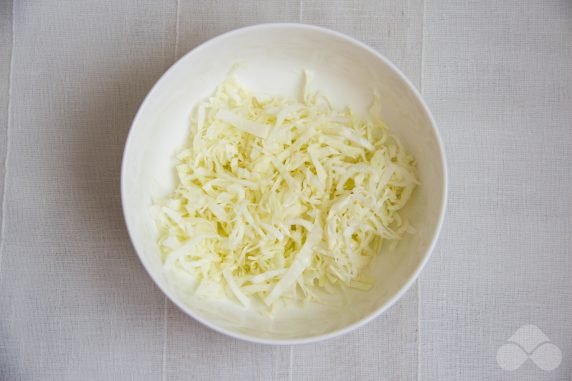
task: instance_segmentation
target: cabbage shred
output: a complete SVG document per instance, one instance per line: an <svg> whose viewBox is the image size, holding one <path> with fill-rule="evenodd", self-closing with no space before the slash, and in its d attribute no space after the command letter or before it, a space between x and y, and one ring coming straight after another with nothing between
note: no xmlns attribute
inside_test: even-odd
<svg viewBox="0 0 572 381"><path fill-rule="evenodd" d="M365 267L379 251L384 240L395 242L413 229L400 214L417 184L414 158L405 151L397 138L391 134L379 116L377 97L368 119L359 118L351 109L337 110L321 95L308 91L306 83L302 100L254 95L230 77L220 85L214 95L197 107L191 125L190 137L186 146L177 156L176 170L179 182L175 191L160 202L158 216L159 242L165 270L188 279L194 293L210 297L229 297L248 307L255 299L270 307L279 301L323 301L321 295L338 292L341 286L368 290L373 280L363 275Z"/></svg>

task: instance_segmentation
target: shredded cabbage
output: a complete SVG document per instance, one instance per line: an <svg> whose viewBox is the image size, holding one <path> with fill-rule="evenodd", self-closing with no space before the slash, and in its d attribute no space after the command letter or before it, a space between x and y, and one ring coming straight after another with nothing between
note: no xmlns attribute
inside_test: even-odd
<svg viewBox="0 0 572 381"><path fill-rule="evenodd" d="M193 292L207 297L229 297L248 307L254 299L272 307L278 301L323 301L320 295L337 292L341 286L365 290L370 289L373 279L363 276L363 270L379 251L384 240L398 241L403 234L415 231L399 213L409 199L417 183L414 158L406 153L397 138L391 135L379 115L379 103L376 96L368 119L361 119L349 108L338 110L332 107L325 97L308 91L308 74L302 100L253 95L233 78L226 79L208 100L198 106L194 114L188 144L177 156L178 163L176 167L179 183L175 191L159 203L158 224L160 235L158 241L165 269L193 280Z"/></svg>

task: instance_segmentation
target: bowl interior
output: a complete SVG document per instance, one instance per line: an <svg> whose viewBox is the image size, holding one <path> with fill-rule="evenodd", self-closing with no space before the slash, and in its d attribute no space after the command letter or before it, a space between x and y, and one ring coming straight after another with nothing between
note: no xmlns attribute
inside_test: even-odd
<svg viewBox="0 0 572 381"><path fill-rule="evenodd" d="M148 272L166 294L185 311L213 328L241 337L264 341L316 338L346 329L366 320L390 305L410 284L427 257L441 221L445 193L444 164L437 136L428 113L411 87L395 68L370 49L348 38L333 32L313 27L277 24L242 29L210 41L185 56L162 77L142 105L131 129L125 153L122 174L122 196L126 221L135 247ZM404 212L418 232L403 239L393 251L385 246L368 270L377 280L369 292L351 291L339 296L346 302L340 306L306 305L286 310L278 307L270 317L253 309L244 309L233 302L215 302L195 298L191 291L175 287L163 273L156 241L157 234L151 208L153 201L173 190L176 184L173 168L175 154L188 135L190 117L195 105L212 93L218 84L224 80L233 66L238 63L236 74L239 81L254 91L276 95L299 96L304 70L311 70L315 74L311 86L327 96L337 106L349 105L359 112L365 112L371 103L374 89L378 90L381 97L384 119L417 160L421 184Z"/></svg>

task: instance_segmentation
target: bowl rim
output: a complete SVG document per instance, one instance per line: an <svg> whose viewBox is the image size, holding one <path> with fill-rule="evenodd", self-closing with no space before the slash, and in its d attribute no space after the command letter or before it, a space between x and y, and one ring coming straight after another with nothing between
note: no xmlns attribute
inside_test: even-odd
<svg viewBox="0 0 572 381"><path fill-rule="evenodd" d="M360 328L379 316L393 306L410 288L417 279L429 260L434 250L442 228L448 200L448 177L447 164L444 146L434 118L428 106L418 90L399 68L379 52L368 45L348 35L326 28L308 24L298 23L262 23L231 30L216 36L198 45L182 56L162 74L145 97L138 110L131 124L126 140L122 157L120 181L120 190L123 216L131 243L141 263L155 284L172 303L189 316L212 330L237 339L259 344L285 345L314 343L343 335ZM443 175L441 205L437 226L430 243L417 267L403 286L390 298L382 305L360 319L348 325L323 334L299 338L283 339L262 338L234 331L217 325L195 314L191 308L176 298L174 292L161 284L156 276L151 271L146 261L141 255L128 221L125 201L127 197L125 189L126 158L131 143L134 126L138 124L143 109L156 92L160 84L168 75L192 56L214 44L235 36L256 31L263 31L269 29L293 29L304 30L321 33L342 40L370 53L380 60L402 80L412 93L429 120L436 139L441 160Z"/></svg>

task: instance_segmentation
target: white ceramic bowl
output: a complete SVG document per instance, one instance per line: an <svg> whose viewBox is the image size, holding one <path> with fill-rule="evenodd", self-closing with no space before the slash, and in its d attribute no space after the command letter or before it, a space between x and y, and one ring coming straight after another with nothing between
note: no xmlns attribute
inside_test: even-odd
<svg viewBox="0 0 572 381"><path fill-rule="evenodd" d="M426 263L435 244L443 219L446 202L446 168L443 148L433 119L425 103L414 87L398 69L375 50L353 39L330 30L299 24L266 24L239 29L210 40L185 55L163 75L143 102L133 122L126 145L122 165L121 190L124 214L131 239L143 265L162 291L179 307L189 315L211 328L234 337L261 343L284 344L305 343L340 335L364 324L388 309L411 286ZM287 310L278 310L272 319L254 310L245 310L231 302L212 302L197 298L187 291L176 288L164 275L156 242L157 234L153 218L150 212L152 200L174 190L173 155L184 141L189 131L190 114L196 104L211 94L236 63L242 64L236 73L238 80L256 92L292 96L299 94L303 70L314 71L315 77L312 87L318 89L339 106L349 105L361 112L371 104L373 90L377 89L381 96L384 119L417 160L421 183L404 212L418 232L402 240L395 250L385 250L371 263L370 272L378 280L369 292L352 291L349 296L350 302L342 308L313 305Z"/></svg>

